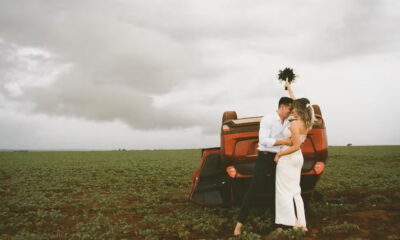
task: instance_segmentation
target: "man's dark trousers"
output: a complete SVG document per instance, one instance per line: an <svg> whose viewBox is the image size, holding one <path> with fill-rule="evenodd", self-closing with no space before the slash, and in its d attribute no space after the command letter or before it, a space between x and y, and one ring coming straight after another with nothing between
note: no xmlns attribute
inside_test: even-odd
<svg viewBox="0 0 400 240"><path fill-rule="evenodd" d="M272 212L275 217L275 188L276 168L276 164L274 160L276 153L272 152L263 151L259 151L257 160L256 160L254 169L253 173L253 177L251 180L248 190L245 195L242 202L238 219L238 221L242 223L246 223L250 207L254 200L256 196L256 194L262 191L262 187L269 184L270 188L269 189L273 188L272 203ZM271 181L267 182L267 174L271 174Z"/></svg>

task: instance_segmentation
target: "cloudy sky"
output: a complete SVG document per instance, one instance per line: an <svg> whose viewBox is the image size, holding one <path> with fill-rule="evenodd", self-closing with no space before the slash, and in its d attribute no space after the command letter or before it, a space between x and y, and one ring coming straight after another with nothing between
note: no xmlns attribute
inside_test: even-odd
<svg viewBox="0 0 400 240"><path fill-rule="evenodd" d="M370 0L307 1L175 0L50 0L0 0L0 149L156 149L213 147L219 145L219 130L223 111L236 110L239 117L261 116L275 110L279 98L287 94L277 80L277 72L284 67L292 67L299 76L293 87L298 97L306 97L320 106L326 122L329 145L387 145L400 144L398 95L400 70L400 2L395 0L374 1Z"/></svg>

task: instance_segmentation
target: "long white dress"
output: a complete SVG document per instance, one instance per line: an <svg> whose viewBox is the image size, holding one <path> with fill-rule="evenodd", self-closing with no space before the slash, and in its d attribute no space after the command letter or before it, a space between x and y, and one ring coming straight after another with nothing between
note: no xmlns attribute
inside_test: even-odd
<svg viewBox="0 0 400 240"><path fill-rule="evenodd" d="M281 156L276 168L276 192L275 205L276 203L275 212L275 223L291 226L306 227L306 223L304 205L301 195L300 181L302 165L304 161L301 149L288 155ZM286 127L283 131L284 136L287 137L291 136L291 131ZM300 135L301 142L304 142L306 135ZM290 146L284 146L282 150L284 150ZM296 214L295 211L294 202L296 207ZM297 212L297 218L295 217Z"/></svg>

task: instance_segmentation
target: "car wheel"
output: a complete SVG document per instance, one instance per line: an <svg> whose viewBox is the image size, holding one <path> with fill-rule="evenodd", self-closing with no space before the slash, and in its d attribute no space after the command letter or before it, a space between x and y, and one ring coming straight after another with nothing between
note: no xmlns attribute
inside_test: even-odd
<svg viewBox="0 0 400 240"><path fill-rule="evenodd" d="M322 114L319 106L318 105L314 105L312 106L314 110L314 112L315 114L321 116L322 116Z"/></svg>

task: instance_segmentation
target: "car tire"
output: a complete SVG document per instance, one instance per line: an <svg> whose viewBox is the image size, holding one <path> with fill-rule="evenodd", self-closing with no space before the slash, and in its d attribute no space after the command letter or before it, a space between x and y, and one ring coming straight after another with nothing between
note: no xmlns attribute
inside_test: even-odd
<svg viewBox="0 0 400 240"><path fill-rule="evenodd" d="M317 115L322 116L322 114L319 106L317 105L312 105L313 109L314 109L314 113Z"/></svg>
<svg viewBox="0 0 400 240"><path fill-rule="evenodd" d="M224 112L222 120L222 124L223 124L228 121L232 120L236 120L237 119L237 115L235 111L227 111L225 112Z"/></svg>

